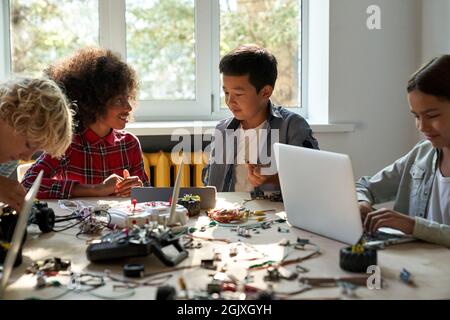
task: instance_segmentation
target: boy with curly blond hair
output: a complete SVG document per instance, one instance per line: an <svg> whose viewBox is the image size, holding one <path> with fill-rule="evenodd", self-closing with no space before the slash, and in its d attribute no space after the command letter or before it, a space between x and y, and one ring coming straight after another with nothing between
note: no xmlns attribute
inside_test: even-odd
<svg viewBox="0 0 450 320"><path fill-rule="evenodd" d="M45 78L22 78L8 81L0 84L0 173L0 201L8 204L15 209L20 209L25 195L25 191L18 181L7 178L16 167L19 160L29 161L35 152L44 150L56 158L61 157L71 143L72 135L72 112L67 98L55 82Z"/></svg>

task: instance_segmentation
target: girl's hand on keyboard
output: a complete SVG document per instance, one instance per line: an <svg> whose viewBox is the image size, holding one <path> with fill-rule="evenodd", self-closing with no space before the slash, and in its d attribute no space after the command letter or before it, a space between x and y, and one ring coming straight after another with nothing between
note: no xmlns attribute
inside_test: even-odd
<svg viewBox="0 0 450 320"><path fill-rule="evenodd" d="M365 201L362 201L358 202L359 209L361 216L362 221L364 222L368 213L375 211L376 210L372 208L371 204Z"/></svg>
<svg viewBox="0 0 450 320"><path fill-rule="evenodd" d="M415 219L410 217L407 215L388 209L383 208L379 210L368 213L366 218L364 222L364 228L367 232L372 233L376 231L381 227L387 227L399 230L409 235L413 233L415 225Z"/></svg>

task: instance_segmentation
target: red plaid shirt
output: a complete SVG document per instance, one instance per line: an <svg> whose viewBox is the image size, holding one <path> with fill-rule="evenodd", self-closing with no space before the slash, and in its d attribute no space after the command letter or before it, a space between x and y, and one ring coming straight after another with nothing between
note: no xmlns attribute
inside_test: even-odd
<svg viewBox="0 0 450 320"><path fill-rule="evenodd" d="M121 130L112 130L108 135L103 138L98 137L91 129L87 129L80 133L75 133L71 144L62 158L58 159L53 158L47 154L43 153L26 173L22 182L25 188L29 189L40 171L43 170L44 174L39 192L37 197L42 199L49 198L69 198L73 187L77 184L100 184L113 173L123 177L123 170L127 168L131 176L138 176L144 185L148 185L148 179L144 169L140 144L139 140L132 134Z"/></svg>

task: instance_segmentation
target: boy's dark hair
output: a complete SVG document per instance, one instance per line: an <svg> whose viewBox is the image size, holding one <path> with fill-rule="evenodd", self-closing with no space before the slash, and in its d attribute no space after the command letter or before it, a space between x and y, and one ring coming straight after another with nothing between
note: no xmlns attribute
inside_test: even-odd
<svg viewBox="0 0 450 320"><path fill-rule="evenodd" d="M412 75L411 79L408 82L407 89L408 93L418 90L426 94L450 101L450 55L443 55L433 59L422 67Z"/></svg>
<svg viewBox="0 0 450 320"><path fill-rule="evenodd" d="M249 82L256 88L257 94L264 86L269 85L274 88L277 77L277 60L267 49L254 45L243 45L235 49L231 52L227 54L221 59L219 67L220 73L229 76L236 76L249 75Z"/></svg>
<svg viewBox="0 0 450 320"><path fill-rule="evenodd" d="M90 47L79 50L73 55L66 58L48 67L44 72L62 88L69 100L74 102L77 106L75 112L75 120L78 126L77 131L79 131L96 121L107 113L107 104L110 99L118 95L127 94L131 102L136 100L138 85L137 77L135 72L131 67L121 60L119 56L107 49Z"/></svg>

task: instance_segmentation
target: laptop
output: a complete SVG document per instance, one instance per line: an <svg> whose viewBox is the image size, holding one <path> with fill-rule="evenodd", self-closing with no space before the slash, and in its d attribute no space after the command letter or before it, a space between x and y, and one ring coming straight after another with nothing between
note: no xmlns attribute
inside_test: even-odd
<svg viewBox="0 0 450 320"><path fill-rule="evenodd" d="M286 215L290 225L351 245L358 243L363 235L363 227L357 202L356 191L351 161L348 155L276 143L274 147L281 189L283 196ZM390 244L414 241L413 237L407 236L398 231L391 235L388 227L384 229L385 233L381 232L382 238L371 238L367 245L383 247Z"/></svg>
<svg viewBox="0 0 450 320"><path fill-rule="evenodd" d="M11 246L8 251L3 265L3 270L0 285L0 299L2 298L12 272L17 255L21 246L26 228L27 228L29 216L38 191L40 186L43 174L42 170L38 175L32 186L27 193L19 215L18 220L16 224L11 242Z"/></svg>
<svg viewBox="0 0 450 320"><path fill-rule="evenodd" d="M172 226L172 231L176 232L174 228L178 226L177 230L181 228L181 230L187 229L187 215L177 213L177 209L176 211L179 196L181 181L181 175L183 170L184 162L185 161L181 160L176 180L174 186L171 200L170 213L168 221L168 227Z"/></svg>

